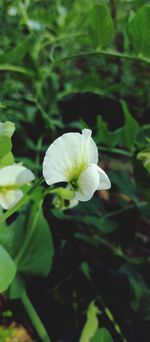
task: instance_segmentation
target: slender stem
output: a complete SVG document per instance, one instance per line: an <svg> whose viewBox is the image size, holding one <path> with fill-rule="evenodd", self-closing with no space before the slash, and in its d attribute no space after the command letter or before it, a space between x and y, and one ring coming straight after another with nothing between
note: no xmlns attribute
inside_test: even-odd
<svg viewBox="0 0 150 342"><path fill-rule="evenodd" d="M0 224L10 217L10 216L21 208L24 204L30 200L30 195L43 181L44 180L43 177L40 177L35 183L29 191L15 204L12 208L7 211L2 215L0 217Z"/></svg>
<svg viewBox="0 0 150 342"><path fill-rule="evenodd" d="M46 111L45 113L45 111L41 105L38 101L39 100L36 100L34 101L41 113L44 119L47 123L50 129L52 125L51 126L51 121L50 117Z"/></svg>
<svg viewBox="0 0 150 342"><path fill-rule="evenodd" d="M32 72L25 68L21 66L6 64L0 64L0 71L11 71L20 73L31 77L33 76L33 72Z"/></svg>
<svg viewBox="0 0 150 342"><path fill-rule="evenodd" d="M132 60L134 61L143 62L149 64L150 64L150 59L141 57L134 55L130 55L126 53L124 53L118 52L114 50L115 51L111 50L113 51L94 51L84 52L69 56L64 57L60 59L54 61L54 65L59 63L65 61L78 58L89 56L95 56L102 55L110 57L118 57L124 59Z"/></svg>
<svg viewBox="0 0 150 342"><path fill-rule="evenodd" d="M39 316L31 302L28 296L26 291L24 291L22 295L21 300L32 323L38 335L42 342L51 342L51 340Z"/></svg>
<svg viewBox="0 0 150 342"><path fill-rule="evenodd" d="M18 264L23 255L26 253L26 249L27 249L34 232L34 231L36 227L37 222L39 215L39 211L37 210L35 214L34 218L29 231L27 233L21 249L20 250L16 258L15 259L15 263Z"/></svg>
<svg viewBox="0 0 150 342"><path fill-rule="evenodd" d="M43 45L43 47L45 47L51 44L54 44L63 40L65 40L78 37L83 36L87 36L87 33L81 33L83 32L79 33L81 32L78 33L70 34L62 36L52 39L51 37L46 37L48 38L48 42L47 40Z"/></svg>
<svg viewBox="0 0 150 342"><path fill-rule="evenodd" d="M147 202L145 201L140 201L142 202L138 202L136 206L136 203L133 203L126 206L122 208L116 210L112 212L108 213L102 217L104 218L102 219L105 219L116 216L125 212L134 208L141 208L147 205Z"/></svg>
<svg viewBox="0 0 150 342"><path fill-rule="evenodd" d="M104 151L117 154L129 157L133 156L132 155L130 152L117 148L111 148L113 149L110 148L101 146L99 149L100 151Z"/></svg>

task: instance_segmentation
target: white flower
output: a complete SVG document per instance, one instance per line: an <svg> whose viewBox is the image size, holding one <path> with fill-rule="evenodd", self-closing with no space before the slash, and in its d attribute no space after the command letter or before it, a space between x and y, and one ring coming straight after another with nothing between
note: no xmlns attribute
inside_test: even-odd
<svg viewBox="0 0 150 342"><path fill-rule="evenodd" d="M23 166L19 164L11 164L13 165L3 167L0 171L0 205L3 209L7 209L6 210L11 208L21 199L23 195L23 191L19 188L23 185L30 182L35 178L34 174L30 170Z"/></svg>
<svg viewBox="0 0 150 342"><path fill-rule="evenodd" d="M89 129L83 129L82 134L78 133L67 133L56 139L49 147L46 153L43 164L43 174L47 184L50 185L60 182L67 182L74 192L75 199L81 201L88 201L93 195L96 190L107 189L111 188L111 184L109 179L105 172L98 166L98 151L97 147L95 143L91 137L92 131Z"/></svg>

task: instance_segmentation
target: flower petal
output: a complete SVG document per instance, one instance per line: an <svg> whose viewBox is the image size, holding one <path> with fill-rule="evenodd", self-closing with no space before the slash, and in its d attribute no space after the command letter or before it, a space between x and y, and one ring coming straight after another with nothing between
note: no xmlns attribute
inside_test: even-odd
<svg viewBox="0 0 150 342"><path fill-rule="evenodd" d="M82 172L78 180L78 183L79 189L75 196L76 199L82 201L87 201L91 199L94 193L97 189L99 184L99 174L97 170L91 165L92 166L87 167L87 169Z"/></svg>
<svg viewBox="0 0 150 342"><path fill-rule="evenodd" d="M87 167L89 163L97 162L98 158L98 153L96 145L91 137L91 130L83 129L82 134L78 133L67 133L58 138L51 144L46 153L43 164L43 174L47 184L51 185L55 183L62 182L67 182L74 178L78 178L79 174Z"/></svg>
<svg viewBox="0 0 150 342"><path fill-rule="evenodd" d="M18 164L12 164L14 165L7 166L0 169L0 187L2 187L14 185L22 185L32 181L35 177L33 173L30 170L23 166Z"/></svg>
<svg viewBox="0 0 150 342"><path fill-rule="evenodd" d="M99 166L94 164L94 165L92 164L94 168L98 171L99 175L99 183L98 190L106 190L111 188L111 183L108 176L107 175Z"/></svg>
<svg viewBox="0 0 150 342"><path fill-rule="evenodd" d="M21 190L17 189L18 190L5 190L0 192L0 204L3 209L7 210L13 207L23 196L23 192Z"/></svg>
<svg viewBox="0 0 150 342"><path fill-rule="evenodd" d="M96 145L94 141L91 137L92 131L89 129L83 129L82 132L82 134L86 142L88 149L87 147L88 159L88 164L93 163L97 164L98 162L98 150Z"/></svg>

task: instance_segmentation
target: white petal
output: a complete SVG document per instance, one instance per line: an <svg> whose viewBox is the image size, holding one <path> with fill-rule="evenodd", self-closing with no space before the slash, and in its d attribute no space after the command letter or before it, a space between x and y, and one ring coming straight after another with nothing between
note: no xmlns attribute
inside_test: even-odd
<svg viewBox="0 0 150 342"><path fill-rule="evenodd" d="M2 187L14 185L22 185L32 181L35 177L33 173L30 170L23 166L18 164L12 164L14 165L7 166L0 169L0 188L2 185Z"/></svg>
<svg viewBox="0 0 150 342"><path fill-rule="evenodd" d="M91 130L85 129L81 132L84 134L76 133L67 133L58 138L51 144L46 153L43 164L43 174L46 181L49 185L60 182L68 182L72 178L77 178L83 170L87 167L89 163L96 163L98 159L98 153L96 145L91 137Z"/></svg>
<svg viewBox="0 0 150 342"><path fill-rule="evenodd" d="M94 168L98 171L99 175L99 183L98 190L106 190L111 188L111 183L106 173L97 165L93 165Z"/></svg>
<svg viewBox="0 0 150 342"><path fill-rule="evenodd" d="M93 139L91 138L92 132L90 129L83 129L82 132L82 134L86 142L88 148L87 149L88 157L88 161L89 165L91 163L97 164L98 162L98 150L96 145Z"/></svg>
<svg viewBox="0 0 150 342"><path fill-rule="evenodd" d="M68 208L71 208L69 209L73 208L78 205L79 201L75 198L71 200Z"/></svg>
<svg viewBox="0 0 150 342"><path fill-rule="evenodd" d="M94 193L97 189L99 184L99 174L97 170L92 166L88 166L87 169L82 172L78 180L78 184L80 189L76 194L76 199L82 201L87 201L91 199Z"/></svg>
<svg viewBox="0 0 150 342"><path fill-rule="evenodd" d="M3 209L7 210L13 207L23 196L23 192L21 190L17 189L18 190L5 190L0 192L0 204Z"/></svg>
<svg viewBox="0 0 150 342"><path fill-rule="evenodd" d="M67 133L58 138L51 144L46 153L43 164L43 174L46 181L49 185L60 182L67 182L68 180L68 170L71 170L74 166L78 164L78 162L80 154L80 150L82 142L82 135L78 133Z"/></svg>

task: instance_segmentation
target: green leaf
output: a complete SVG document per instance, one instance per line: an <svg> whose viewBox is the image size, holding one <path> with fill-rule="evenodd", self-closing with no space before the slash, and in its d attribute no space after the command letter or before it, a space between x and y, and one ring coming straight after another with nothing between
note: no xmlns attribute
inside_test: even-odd
<svg viewBox="0 0 150 342"><path fill-rule="evenodd" d="M150 318L150 290L148 285L143 278L142 274L141 273L139 268L139 272L133 266L128 264L125 264L120 268L120 272L126 274L128 277L128 279L131 291L131 299L130 304L133 310L141 315L141 318L145 320L149 320Z"/></svg>
<svg viewBox="0 0 150 342"><path fill-rule="evenodd" d="M135 145L138 152L139 152L146 148L150 149L150 125L143 125L145 126L141 127L136 137Z"/></svg>
<svg viewBox="0 0 150 342"><path fill-rule="evenodd" d="M150 150L148 151L142 151L137 154L137 158L138 160L142 160L143 162L144 167L145 167L149 174L150 174Z"/></svg>
<svg viewBox="0 0 150 342"><path fill-rule="evenodd" d="M97 143L102 143L106 145L107 146L111 147L112 143L111 145L111 136L107 126L107 124L102 118L99 114L97 117L97 133L95 137L96 144Z"/></svg>
<svg viewBox="0 0 150 342"><path fill-rule="evenodd" d="M103 217L102 215L98 217L99 216L89 215L79 215L75 217L74 220L78 222L81 222L88 226L94 227L99 231L105 233L103 234L108 234L115 230L117 228L117 224L114 222L110 221L107 217L107 215L105 218L105 214Z"/></svg>
<svg viewBox="0 0 150 342"><path fill-rule="evenodd" d="M24 231L25 215L19 215L19 216L11 225L7 226L5 222L1 224L0 225L0 242L10 255L14 258L20 248L22 242L24 238Z"/></svg>
<svg viewBox="0 0 150 342"><path fill-rule="evenodd" d="M97 124L96 129L97 133L93 140L95 140L97 144L103 144L111 148L115 147L117 145L121 145L122 143L122 135L123 129L122 127L117 129L118 130L112 131L114 132L109 131L107 124L99 114L97 117Z"/></svg>
<svg viewBox="0 0 150 342"><path fill-rule="evenodd" d="M53 243L51 232L47 222L43 215L42 208L37 208L36 204L31 211L28 221L25 236L22 242L22 245L18 254L16 258L17 267L20 272L27 274L31 274L38 275L47 276L51 269L54 252L54 248Z"/></svg>
<svg viewBox="0 0 150 342"><path fill-rule="evenodd" d="M134 119L130 113L126 104L124 101L121 101L122 108L124 115L125 122L122 134L123 136L123 144L132 152L133 152L135 140L136 140L137 133L139 132L140 127L136 120Z"/></svg>
<svg viewBox="0 0 150 342"><path fill-rule="evenodd" d="M84 274L87 278L91 280L91 276L90 275L91 271L89 266L87 262L85 261L83 261L80 266L80 269Z"/></svg>
<svg viewBox="0 0 150 342"><path fill-rule="evenodd" d="M12 153L10 152L6 154L0 161L0 168L4 167L5 166L13 164L15 160L14 161L14 157Z"/></svg>
<svg viewBox="0 0 150 342"><path fill-rule="evenodd" d="M140 8L133 18L129 23L128 28L131 39L132 44L135 51L137 55L141 56L150 57L150 6L148 5L144 5L144 6Z"/></svg>
<svg viewBox="0 0 150 342"><path fill-rule="evenodd" d="M10 164L14 162L14 160L13 156L11 152L12 146L11 138L15 130L15 125L11 122L6 122L4 123L0 122L0 159L0 167L2 167Z"/></svg>
<svg viewBox="0 0 150 342"><path fill-rule="evenodd" d="M99 309L98 308L95 304L93 300L89 305L87 311L87 319L80 336L79 342L90 342L92 337L93 337L98 327L98 321L97 314L99 313Z"/></svg>
<svg viewBox="0 0 150 342"><path fill-rule="evenodd" d="M89 341L92 342L113 342L113 339L108 330L109 329L103 328L101 328L97 330L95 336Z"/></svg>
<svg viewBox="0 0 150 342"><path fill-rule="evenodd" d="M91 41L91 43L95 48L100 50L101 49L106 47L111 43L114 33L114 31L113 22L107 6L100 4L102 5L95 5L92 10L91 10L87 21L88 25L89 37Z"/></svg>
<svg viewBox="0 0 150 342"><path fill-rule="evenodd" d="M15 124L11 122L7 121L3 123L1 121L0 124L0 135L3 134L10 138L11 138L14 133L15 129Z"/></svg>
<svg viewBox="0 0 150 342"><path fill-rule="evenodd" d="M12 147L11 139L7 136L3 134L0 133L0 147L1 145L0 152L0 158L2 158L10 152Z"/></svg>
<svg viewBox="0 0 150 342"><path fill-rule="evenodd" d="M141 128L136 137L135 146L136 151L135 152L133 156L133 165L134 175L137 186L145 200L149 202L150 204L150 125L146 125Z"/></svg>
<svg viewBox="0 0 150 342"><path fill-rule="evenodd" d="M12 281L15 275L16 271L16 269L15 264L10 256L1 244L0 246L0 293L4 292L8 288Z"/></svg>
<svg viewBox="0 0 150 342"><path fill-rule="evenodd" d="M143 160L141 160L138 156L140 155L136 153L134 154L133 163L133 168L135 180L139 190L144 198L144 199L150 203L150 175L149 171L143 164Z"/></svg>
<svg viewBox="0 0 150 342"><path fill-rule="evenodd" d="M24 282L21 277L22 276L17 275L12 282L9 288L9 298L12 300L20 299L22 296L23 291L25 290L25 286Z"/></svg>

